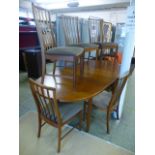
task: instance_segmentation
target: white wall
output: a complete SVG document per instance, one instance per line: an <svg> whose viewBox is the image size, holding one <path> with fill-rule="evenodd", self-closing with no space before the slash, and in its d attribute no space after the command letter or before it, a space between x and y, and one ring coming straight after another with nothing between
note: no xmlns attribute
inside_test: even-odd
<svg viewBox="0 0 155 155"><path fill-rule="evenodd" d="M86 12L70 13L65 13L65 15L76 16L78 16L82 18L89 18L90 16L102 18L106 21L108 21L114 24L115 25L116 23L120 23L124 22L122 23L126 22L127 10L128 9L111 9L111 10L95 11Z"/></svg>
<svg viewBox="0 0 155 155"><path fill-rule="evenodd" d="M110 9L112 10L98 11L83 12L73 13L63 13L66 15L75 16L79 16L79 17L88 19L90 16L97 17L104 19L105 21L109 21L110 22L114 25L116 25L116 23L124 23L126 22L127 10L128 9ZM29 10L21 8L20 10L19 8L19 16L22 16L32 18L33 16L31 10Z"/></svg>
<svg viewBox="0 0 155 155"><path fill-rule="evenodd" d="M64 13L67 15L78 16L84 18L89 18L89 16L93 16L102 18L106 21L112 22L115 26L115 24L121 22L125 22L127 14L127 9L123 8L114 8L116 9L112 8L114 9L95 11L90 11L92 10L85 12L68 13ZM32 16L32 10L30 1L26 0L20 0L19 3L20 8L19 10L19 14L22 15L27 16L31 18ZM127 2L130 0L103 0L105 1L101 0L97 0L100 2L95 1L96 6L98 3L101 4L107 4L123 2ZM50 3L52 4L52 2L51 1L49 4L48 2L48 7ZM87 4L88 6L88 3Z"/></svg>

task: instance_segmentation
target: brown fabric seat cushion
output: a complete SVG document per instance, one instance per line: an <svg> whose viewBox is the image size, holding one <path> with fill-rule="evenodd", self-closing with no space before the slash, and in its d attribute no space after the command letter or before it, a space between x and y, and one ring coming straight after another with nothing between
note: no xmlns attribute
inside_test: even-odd
<svg viewBox="0 0 155 155"><path fill-rule="evenodd" d="M99 45L99 48L114 48L118 47L118 44L116 43L111 43L113 42L107 43L109 42L102 42L104 43L100 42L95 42L95 44Z"/></svg>
<svg viewBox="0 0 155 155"><path fill-rule="evenodd" d="M59 108L63 121L63 122L67 120L79 112L82 111L83 107L83 103L82 102L78 102L76 103L59 103Z"/></svg>
<svg viewBox="0 0 155 155"><path fill-rule="evenodd" d="M109 103L112 96L112 93L110 92L104 91L102 92L93 98L92 103L94 105L97 107L101 108L102 109L106 109Z"/></svg>
<svg viewBox="0 0 155 155"><path fill-rule="evenodd" d="M79 112L82 111L83 107L83 102L66 103L60 103L62 102L58 103L59 110L61 114L61 119L62 117L63 122L66 121L75 115ZM57 118L53 113L51 107L50 110L50 116L49 114L46 108L46 106L43 112L42 110L42 115L43 115L47 118L53 121L57 122ZM49 103L48 106L49 107L50 107Z"/></svg>
<svg viewBox="0 0 155 155"><path fill-rule="evenodd" d="M84 51L84 49L80 47L55 47L57 48L53 48L47 49L49 50L45 53L51 55L55 55L70 56L76 56L81 55Z"/></svg>
<svg viewBox="0 0 155 155"><path fill-rule="evenodd" d="M81 47L85 49L86 48L91 48L95 49L99 47L98 46L97 44L89 43L80 43L78 44L73 44L68 46L70 46Z"/></svg>

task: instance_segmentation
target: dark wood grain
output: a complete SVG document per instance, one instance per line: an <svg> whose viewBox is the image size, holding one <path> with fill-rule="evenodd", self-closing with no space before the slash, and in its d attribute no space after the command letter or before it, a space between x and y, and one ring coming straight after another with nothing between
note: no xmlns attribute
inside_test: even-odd
<svg viewBox="0 0 155 155"><path fill-rule="evenodd" d="M62 102L72 102L77 101L86 100L96 95L107 88L110 85L115 81L118 75L119 67L120 66L116 63L114 64L108 61L100 61L91 60L89 61L84 63L84 73L81 77L79 73L77 76L77 84L76 89L73 89L72 84L72 78L68 75L72 74L72 69L68 67L61 70L56 70L55 77L54 77L50 75L46 75L44 79L44 84L48 86L51 86L56 87L56 93L57 99L58 99ZM79 70L79 65L77 69ZM38 81L41 79L40 77Z"/></svg>

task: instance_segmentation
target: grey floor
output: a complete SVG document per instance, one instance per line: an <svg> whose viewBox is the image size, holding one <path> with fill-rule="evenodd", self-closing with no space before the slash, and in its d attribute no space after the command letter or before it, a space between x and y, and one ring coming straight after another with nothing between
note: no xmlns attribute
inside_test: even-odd
<svg viewBox="0 0 155 155"><path fill-rule="evenodd" d="M106 133L105 114L105 113L97 109L93 109L92 116L91 125L89 133L106 140L123 147L133 152L135 152L135 75L134 72L130 78L129 77L127 88L126 96L123 111L122 116L120 120L117 120L111 119L110 124L110 129L111 133L109 135ZM27 73L25 72L20 72L19 75L19 116L21 116L27 112L30 111L36 111L36 109L33 98L32 97L31 92L29 87Z"/></svg>

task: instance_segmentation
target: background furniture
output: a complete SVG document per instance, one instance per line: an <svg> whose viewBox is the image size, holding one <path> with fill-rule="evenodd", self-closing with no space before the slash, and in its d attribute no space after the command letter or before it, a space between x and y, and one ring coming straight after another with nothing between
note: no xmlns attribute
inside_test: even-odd
<svg viewBox="0 0 155 155"><path fill-rule="evenodd" d="M41 127L47 123L52 126L58 128L58 145L57 152L60 152L61 145L61 141L73 128L67 132L63 137L62 135L62 127L70 121L77 116L79 116L80 120L78 123L78 124L81 129L82 115L82 106L79 104L69 104L58 103L57 99L56 98L56 89L52 87L48 87L34 81L35 80L29 79L29 81L33 97L34 97L38 113L38 125L39 123L38 130L38 137L40 137Z"/></svg>
<svg viewBox="0 0 155 155"><path fill-rule="evenodd" d="M107 57L111 57L115 59L116 59L116 57L118 50L118 45L116 43L112 43L111 41L112 37L112 23L108 22L106 22L102 19L93 17L90 17L89 20L89 32L90 42L93 43L97 43L95 44L99 45L100 51L100 59L103 59Z"/></svg>
<svg viewBox="0 0 155 155"><path fill-rule="evenodd" d="M80 73L82 76L83 72L83 58L84 52L82 48L76 47L56 47L56 37L54 32L53 25L51 20L51 16L50 11L35 5L32 2L32 7L35 21L39 38L41 46L42 58L42 81L43 83L45 73L46 71L46 65L45 61L48 60L49 60L54 63L53 76L55 73L56 61L61 60L65 61L69 61L73 63L73 75L72 73L73 79L73 86L75 89L76 83L76 68L80 58Z"/></svg>
<svg viewBox="0 0 155 155"><path fill-rule="evenodd" d="M88 61L90 57L91 57L90 52L95 51L96 53L96 61L98 58L99 52L98 45L91 43L82 43L81 37L81 33L80 20L78 17L64 16L65 15L61 16L62 20L64 36L65 36L65 41L66 45L80 47L84 48L85 53L89 52Z"/></svg>
<svg viewBox="0 0 155 155"><path fill-rule="evenodd" d="M25 66L23 58L23 52L27 49L31 48L38 47L40 46L37 34L36 27L31 25L21 25L20 23L19 28L19 70L23 71L27 70L25 68ZM26 19L24 18L21 19L24 21L26 21Z"/></svg>
<svg viewBox="0 0 155 155"><path fill-rule="evenodd" d="M111 42L112 36L112 23L104 21L103 24L103 34L104 38L103 36L103 42L107 42L105 43L110 42Z"/></svg>
<svg viewBox="0 0 155 155"><path fill-rule="evenodd" d="M26 48L23 53L24 54L26 69L27 67L28 77L36 78L40 77L42 72L42 68L40 67L42 67L41 50L40 48Z"/></svg>
<svg viewBox="0 0 155 155"><path fill-rule="evenodd" d="M102 43L101 48L100 59L105 59L109 57L113 58L114 60L118 60L116 58L118 51L118 45L115 43Z"/></svg>

